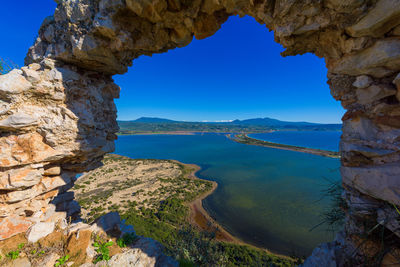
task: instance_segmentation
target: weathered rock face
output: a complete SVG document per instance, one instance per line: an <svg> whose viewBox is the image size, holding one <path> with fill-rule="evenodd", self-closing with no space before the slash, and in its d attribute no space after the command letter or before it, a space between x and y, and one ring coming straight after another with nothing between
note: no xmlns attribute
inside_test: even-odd
<svg viewBox="0 0 400 267"><path fill-rule="evenodd" d="M108 76L55 62L49 58L38 64L33 64L0 76L0 103L4 103L5 108L0 117L0 239L7 238L20 232L25 232L32 224L48 222L79 212L79 206L73 202L73 196L63 193L72 186L77 173L97 166L103 154L114 150L115 133L118 128L116 121L116 111L113 99L119 95L119 89Z"/></svg>
<svg viewBox="0 0 400 267"><path fill-rule="evenodd" d="M275 32L275 40L287 48L283 55L294 55L310 52L325 58L332 96L348 110L343 118L344 124L341 144L343 181L345 188L344 197L348 205L346 224L342 237L328 245L319 247L312 257L316 258L328 255L331 263L355 266L375 257L380 246L375 235L377 229L383 229L389 245L385 252L399 249L400 244L393 219L396 205L400 205L400 54L400 2L396 0L284 0L124 0L60 0L54 16L46 18L41 27L36 43L30 49L26 59L27 66L0 77L0 159L1 175L0 238L6 238L16 233L25 231L34 223L53 220L56 209L79 210L72 202L73 196L62 192L72 185L76 173L96 166L103 154L113 149L114 134L117 129L113 99L118 96L118 87L112 82L111 75L124 72L136 57L162 52L189 44L194 36L200 40L215 33L230 15L249 15Z"/></svg>

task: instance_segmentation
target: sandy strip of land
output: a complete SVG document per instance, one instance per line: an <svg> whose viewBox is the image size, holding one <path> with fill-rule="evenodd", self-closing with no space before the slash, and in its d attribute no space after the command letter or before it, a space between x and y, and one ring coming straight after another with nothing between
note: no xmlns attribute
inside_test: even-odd
<svg viewBox="0 0 400 267"><path fill-rule="evenodd" d="M304 147L288 145L284 144L275 143L261 140L250 137L246 134L242 135L234 135L232 138L232 135L227 135L228 138L234 141L242 144L262 146L265 147L286 150L299 152L311 154L327 157L334 158L340 158L340 154L338 152L318 149Z"/></svg>

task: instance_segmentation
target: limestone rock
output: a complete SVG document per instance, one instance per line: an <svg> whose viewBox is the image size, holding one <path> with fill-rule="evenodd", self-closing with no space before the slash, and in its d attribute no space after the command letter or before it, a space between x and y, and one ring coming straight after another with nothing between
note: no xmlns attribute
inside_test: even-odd
<svg viewBox="0 0 400 267"><path fill-rule="evenodd" d="M23 92L31 88L31 83L25 79L26 78L22 75L22 71L15 69L4 75L0 75L0 95L5 94L3 95L12 94L18 94Z"/></svg>
<svg viewBox="0 0 400 267"><path fill-rule="evenodd" d="M396 91L386 86L373 85L366 88L361 88L356 90L356 93L358 100L359 103L364 105L383 98L388 96L395 95Z"/></svg>
<svg viewBox="0 0 400 267"><path fill-rule="evenodd" d="M399 205L400 205L400 180L398 179L400 171L400 165L396 164L388 164L380 166L356 167L341 167L342 178L344 183L359 190L365 194Z"/></svg>
<svg viewBox="0 0 400 267"><path fill-rule="evenodd" d="M26 164L37 163L47 161L51 161L59 158L63 154L57 151L56 151L45 143L42 136L37 133L30 133L17 136L13 135L6 137L0 137L0 151L3 153L0 153L0 167L10 167L15 166L21 164Z"/></svg>
<svg viewBox="0 0 400 267"><path fill-rule="evenodd" d="M353 84L353 86L357 87L358 88L365 88L369 86L371 84L372 80L369 76L365 75L360 75L362 76L358 76Z"/></svg>
<svg viewBox="0 0 400 267"><path fill-rule="evenodd" d="M124 266L129 267L144 266L148 267L152 266L161 267L175 267L179 266L178 262L163 253L163 248L161 244L149 238L141 237L135 242L134 247L130 247L126 252L114 255L108 262L103 261L96 264L86 263L80 267L102 267L100 266L117 267Z"/></svg>
<svg viewBox="0 0 400 267"><path fill-rule="evenodd" d="M374 8L368 12L369 13L358 22L347 29L347 32L351 35L357 37L371 35L369 36L377 37L382 36L392 28L400 24L400 2L397 0L379 0Z"/></svg>
<svg viewBox="0 0 400 267"><path fill-rule="evenodd" d="M373 46L354 54L351 54L338 61L333 69L333 73L353 75L361 75L366 74L375 77L383 77L395 73L400 67L400 40L396 39L387 39L376 42Z"/></svg>
<svg viewBox="0 0 400 267"><path fill-rule="evenodd" d="M60 175L61 173L61 168L58 166L54 166L52 167L46 168L44 171L43 175L50 176Z"/></svg>
<svg viewBox="0 0 400 267"><path fill-rule="evenodd" d="M24 75L29 82L34 83L35 83L41 80L39 73L32 69L32 68L36 68L34 67L30 68L26 67L22 67L21 70L22 70Z"/></svg>
<svg viewBox="0 0 400 267"><path fill-rule="evenodd" d="M20 169L13 169L0 173L0 190L14 190L19 188L30 187L35 185L39 183L42 177L43 173L43 169L34 169L29 166L28 167L24 167Z"/></svg>
<svg viewBox="0 0 400 267"><path fill-rule="evenodd" d="M55 225L55 223L54 222L50 222L46 223L41 222L32 226L27 233L27 238L29 242L33 243L37 242L40 239L50 234L54 231Z"/></svg>
<svg viewBox="0 0 400 267"><path fill-rule="evenodd" d="M0 219L0 240L6 239L13 236L27 231L32 224L33 223L23 218L15 217L8 217Z"/></svg>
<svg viewBox="0 0 400 267"><path fill-rule="evenodd" d="M30 267L32 266L28 258L18 258L10 262L11 263L7 266L10 267Z"/></svg>
<svg viewBox="0 0 400 267"><path fill-rule="evenodd" d="M0 120L0 130L14 130L23 128L37 125L38 124L38 120L34 115L30 115L22 113L17 113L10 116L3 120Z"/></svg>
<svg viewBox="0 0 400 267"><path fill-rule="evenodd" d="M47 267L54 267L57 261L60 257L61 256L56 253L51 253L49 254L44 256L40 261L36 263L36 266Z"/></svg>
<svg viewBox="0 0 400 267"><path fill-rule="evenodd" d="M171 258L163 255L162 251L158 251L159 255L155 254L153 251L149 252L145 250L142 252L140 249L130 250L127 252L113 256L107 263L107 266L112 267L128 266L126 267L135 266L143 266L176 267L180 265ZM147 253L152 253L150 255Z"/></svg>

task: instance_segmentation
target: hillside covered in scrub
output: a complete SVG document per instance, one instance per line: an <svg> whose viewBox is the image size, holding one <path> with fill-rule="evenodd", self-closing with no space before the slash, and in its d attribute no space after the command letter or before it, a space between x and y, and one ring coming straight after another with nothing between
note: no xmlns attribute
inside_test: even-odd
<svg viewBox="0 0 400 267"><path fill-rule="evenodd" d="M166 248L166 253L177 259L181 266L267 266L272 263L276 266L293 266L293 260L276 256L263 250L242 244L221 242L217 240L218 229L204 231L190 220L191 214L190 204L205 193L213 190L213 182L196 178L194 174L199 168L195 165L190 165L170 160L135 159L109 154L103 159L104 166L80 176L73 189L82 208L82 217L90 223L100 216L111 211L118 211L126 224L133 225L137 234L155 239L163 244Z"/></svg>

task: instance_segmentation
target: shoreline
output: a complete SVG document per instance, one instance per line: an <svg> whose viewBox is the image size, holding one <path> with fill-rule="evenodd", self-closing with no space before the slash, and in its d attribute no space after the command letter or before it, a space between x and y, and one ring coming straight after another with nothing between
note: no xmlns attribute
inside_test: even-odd
<svg viewBox="0 0 400 267"><path fill-rule="evenodd" d="M310 148L283 144L271 142L266 141L250 137L246 134L236 134L232 137L230 133L226 137L238 143L249 145L253 145L265 147L278 149L298 152L311 154L321 156L332 158L340 158L339 152L332 151L319 149Z"/></svg>
<svg viewBox="0 0 400 267"><path fill-rule="evenodd" d="M200 195L194 200L188 204L190 210L190 214L188 219L190 224L199 229L203 231L215 232L215 239L220 242L232 243L232 244L249 246L257 249L262 250L270 254L278 257L285 258L291 260L295 260L287 255L276 253L269 250L265 248L256 246L252 244L246 242L237 237L236 237L231 234L220 224L214 219L210 215L204 208L201 202L210 195L215 192L218 186L217 182L210 180L203 179L196 176L196 173L201 170L201 167L195 164L184 164L194 167L194 169L188 176L188 178L202 180L211 182L213 185L212 189Z"/></svg>

